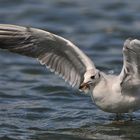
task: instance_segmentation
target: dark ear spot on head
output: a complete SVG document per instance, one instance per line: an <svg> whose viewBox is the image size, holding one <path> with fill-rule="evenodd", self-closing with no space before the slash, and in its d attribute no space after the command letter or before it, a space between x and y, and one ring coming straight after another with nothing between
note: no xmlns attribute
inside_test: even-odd
<svg viewBox="0 0 140 140"><path fill-rule="evenodd" d="M94 75L89 78L94 79L95 79L95 75Z"/></svg>
<svg viewBox="0 0 140 140"><path fill-rule="evenodd" d="M101 74L99 72L99 77L101 77Z"/></svg>

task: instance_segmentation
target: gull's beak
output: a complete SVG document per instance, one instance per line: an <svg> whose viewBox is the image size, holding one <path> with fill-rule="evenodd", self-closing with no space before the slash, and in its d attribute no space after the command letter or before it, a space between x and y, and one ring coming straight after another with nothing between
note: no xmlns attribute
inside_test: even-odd
<svg viewBox="0 0 140 140"><path fill-rule="evenodd" d="M79 88L81 90L85 90L90 89L90 87L88 81L87 83L82 83Z"/></svg>

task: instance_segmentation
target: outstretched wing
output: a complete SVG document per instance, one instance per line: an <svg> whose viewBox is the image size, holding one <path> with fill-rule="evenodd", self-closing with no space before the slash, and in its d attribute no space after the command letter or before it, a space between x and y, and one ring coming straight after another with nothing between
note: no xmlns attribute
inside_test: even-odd
<svg viewBox="0 0 140 140"><path fill-rule="evenodd" d="M123 67L122 71L120 75L122 88L125 89L131 89L135 87L140 86L140 40L134 39L135 40L127 39L124 44L123 51Z"/></svg>
<svg viewBox="0 0 140 140"><path fill-rule="evenodd" d="M0 24L0 48L2 49L6 49L12 52L36 58L39 60L42 65L46 65L46 67L53 71L67 81L73 86L79 87L81 83L82 83L84 79L84 75L86 71L91 70L95 71L96 70L94 65L90 59L76 46L69 41L61 37L56 35L49 32L34 28L25 27L19 26L14 25Z"/></svg>

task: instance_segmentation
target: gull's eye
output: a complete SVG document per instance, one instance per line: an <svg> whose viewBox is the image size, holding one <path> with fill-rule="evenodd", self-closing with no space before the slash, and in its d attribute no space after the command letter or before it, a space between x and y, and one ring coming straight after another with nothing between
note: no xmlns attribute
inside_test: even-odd
<svg viewBox="0 0 140 140"><path fill-rule="evenodd" d="M92 78L90 79L95 79L95 75L90 77Z"/></svg>

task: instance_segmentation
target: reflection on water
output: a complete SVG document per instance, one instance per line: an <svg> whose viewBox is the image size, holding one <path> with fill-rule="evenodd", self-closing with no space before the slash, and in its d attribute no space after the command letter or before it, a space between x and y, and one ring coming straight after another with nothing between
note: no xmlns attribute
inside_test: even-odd
<svg viewBox="0 0 140 140"><path fill-rule="evenodd" d="M47 71L45 67L41 66L33 59L1 51L0 52L0 131L0 140L11 140L15 139L20 140L32 139L43 140L49 139L54 140L71 140L109 139L126 140L131 139L135 140L140 138L140 115L139 111L133 114L135 117L133 122L122 123L117 125L112 123L114 116L98 109L92 102L90 97L83 94L76 90L71 89L64 81ZM0 23L6 23L17 24L41 28L57 34L69 39L82 49L95 63L99 69L109 73L119 73L122 66L122 55L121 53L124 40L130 37L135 38L139 38L140 32L140 18L139 14L140 10L140 1L136 0L132 1L108 0L100 1L86 0L73 0L69 1L65 0L42 0L38 1L30 0L0 0ZM128 119L126 115L124 119Z"/></svg>
<svg viewBox="0 0 140 140"><path fill-rule="evenodd" d="M104 124L99 124L95 123L91 125L92 124L89 124L80 128L72 129L60 129L56 132L50 131L52 132L43 132L37 135L33 138L37 138L42 140L49 139L55 140L57 136L57 138L58 140L62 140L64 139L71 140L69 139L78 140L82 140L87 139L85 140L100 139L111 139L109 140L115 139L119 140L128 139L139 139L140 135L140 130L139 132L140 125L139 121L134 121L136 122L128 122L124 124L119 125L110 123Z"/></svg>

